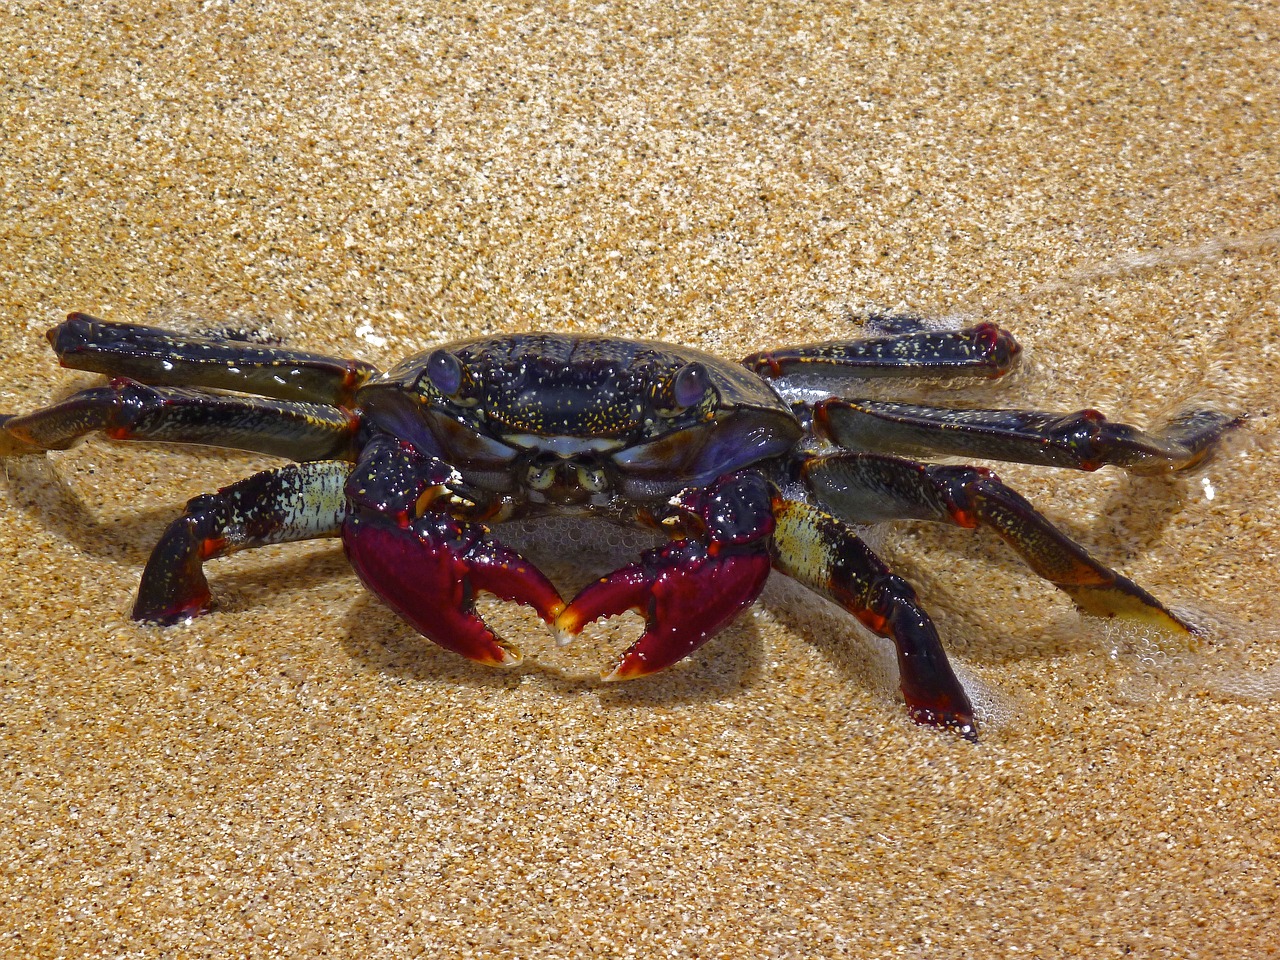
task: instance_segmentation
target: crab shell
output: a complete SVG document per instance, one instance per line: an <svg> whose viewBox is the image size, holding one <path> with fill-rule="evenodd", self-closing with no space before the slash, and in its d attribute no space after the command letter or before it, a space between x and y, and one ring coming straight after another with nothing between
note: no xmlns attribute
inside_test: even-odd
<svg viewBox="0 0 1280 960"><path fill-rule="evenodd" d="M356 398L368 424L454 466L467 487L507 501L504 517L563 512L577 508L613 519L638 506L655 507L686 488L706 486L719 477L786 454L806 433L779 394L743 367L695 349L655 342L555 334L465 339L407 359L362 388Z"/></svg>

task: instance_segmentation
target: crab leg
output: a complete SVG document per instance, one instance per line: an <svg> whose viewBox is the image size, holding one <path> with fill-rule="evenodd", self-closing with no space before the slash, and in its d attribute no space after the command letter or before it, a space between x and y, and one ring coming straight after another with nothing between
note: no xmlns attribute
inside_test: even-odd
<svg viewBox="0 0 1280 960"><path fill-rule="evenodd" d="M1034 571L1067 594L1081 612L1100 617L1123 617L1183 636L1195 631L1140 586L1097 560L1035 510L1029 502L1001 482L992 471L974 467L931 465L875 454L844 454L810 459L803 466L804 479L822 502L845 518L870 522L893 519L915 519L946 522L971 529L985 524L1018 553Z"/></svg>
<svg viewBox="0 0 1280 960"><path fill-rule="evenodd" d="M183 515L171 523L153 551L144 570L132 615L135 620L169 623L207 612L212 599L203 570L204 561L246 549L269 544L337 536L346 510L343 489L352 464L341 461L313 461L261 472L213 493L191 499Z"/></svg>
<svg viewBox="0 0 1280 960"><path fill-rule="evenodd" d="M347 556L363 582L414 628L439 645L481 663L510 666L520 661L519 650L496 636L475 612L475 594L482 590L506 600L528 605L550 624L564 607L556 588L526 559L492 538L484 525L453 516L448 509L472 506L460 500L461 477L447 464L389 436L378 436L366 446L345 487L349 509L341 530Z"/></svg>
<svg viewBox="0 0 1280 960"><path fill-rule="evenodd" d="M1203 460L1223 433L1241 423L1243 419L1210 410L1193 410L1178 414L1157 431L1146 432L1122 423L1114 423L1096 410L1088 409L1066 414L1000 409L959 410L858 399L830 399L814 405L814 432L849 449L911 456L944 454L1003 460L1092 471L1111 463L1137 474L1161 474L1191 467Z"/></svg>
<svg viewBox="0 0 1280 960"><path fill-rule="evenodd" d="M358 387L376 373L375 367L360 361L335 359L317 353L260 346L221 338L179 333L140 325L103 321L82 313L71 313L66 321L48 331L48 338L63 366L129 378L154 385L191 386L224 389L279 399L349 406Z"/></svg>
<svg viewBox="0 0 1280 960"><path fill-rule="evenodd" d="M576 634L589 621L633 609L646 616L646 631L604 679L631 679L661 670L694 651L757 598L772 566L844 607L878 635L891 639L897 646L902 688L913 721L951 728L972 739L976 734L972 708L950 666L932 622L919 606L911 586L895 575L839 520L803 502L784 499L773 485L757 474L741 473L722 478L709 488L684 491L677 500L690 535L644 554L639 563L628 565L581 590L556 621L557 628Z"/></svg>
<svg viewBox="0 0 1280 960"><path fill-rule="evenodd" d="M927 377L937 379L960 377L999 377L1012 370L1022 349L1011 334L991 323L981 323L965 329L950 331L911 330L905 333L864 339L818 343L755 353L744 359L743 364L760 375L771 379L800 374L839 378Z"/></svg>
<svg viewBox="0 0 1280 960"><path fill-rule="evenodd" d="M804 502L779 498L773 507L777 519L775 568L845 608L873 633L891 640L896 647L901 687L911 719L920 724L952 729L969 739L976 739L976 726L970 701L951 667L932 621L920 606L912 586L895 574L850 530L836 518Z"/></svg>
<svg viewBox="0 0 1280 960"><path fill-rule="evenodd" d="M770 570L770 536L775 528L769 483L756 474L732 474L707 487L682 492L674 503L681 509L690 535L644 553L640 561L622 568L583 588L556 620L556 628L575 635L590 621L634 609L646 617L646 630L604 677L608 681L633 679L662 670L690 654L719 631L759 596Z"/></svg>
<svg viewBox="0 0 1280 960"><path fill-rule="evenodd" d="M155 387L118 377L107 385L83 390L61 402L25 415L0 417L0 456L16 456L68 448L93 431L102 431L113 440L145 440L205 444L247 450L298 460L349 458L356 425L353 415L341 408L317 403L282 401L208 393L175 387Z"/></svg>

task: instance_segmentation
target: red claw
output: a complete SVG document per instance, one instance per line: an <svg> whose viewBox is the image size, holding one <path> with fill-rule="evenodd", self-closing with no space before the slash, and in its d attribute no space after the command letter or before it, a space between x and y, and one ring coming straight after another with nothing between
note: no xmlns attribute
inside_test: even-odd
<svg viewBox="0 0 1280 960"><path fill-rule="evenodd" d="M505 600L531 606L545 622L552 623L565 607L556 589L537 568L514 551L487 537L484 527L440 514L428 514L404 528L373 520L349 519L342 530L345 551L363 582L417 630L441 646L476 661L491 665L514 665L520 661L519 649L497 637L475 612L475 593L481 589Z"/></svg>
<svg viewBox="0 0 1280 960"><path fill-rule="evenodd" d="M662 670L688 655L732 620L760 594L770 569L770 557L762 550L712 555L706 543L692 539L676 541L645 553L639 563L628 565L584 588L556 619L555 628L576 635L588 622L634 609L645 616L647 630L603 679L610 681L634 679Z"/></svg>

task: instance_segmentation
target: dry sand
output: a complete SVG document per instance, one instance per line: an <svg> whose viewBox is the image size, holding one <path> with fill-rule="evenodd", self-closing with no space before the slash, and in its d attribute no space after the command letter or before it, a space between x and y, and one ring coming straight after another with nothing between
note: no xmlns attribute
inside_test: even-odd
<svg viewBox="0 0 1280 960"><path fill-rule="evenodd" d="M429 646L363 591L333 543L271 548L211 565L219 612L170 631L134 625L126 615L147 550L184 500L270 464L261 457L90 442L70 452L6 465L0 496L0 954L16 957L358 956L521 957L1261 957L1274 947L1280 864L1276 385L1280 380L1280 13L1274 3L733 4L84 3L0 12L0 359L0 411L28 410L91 379L57 369L41 334L72 308L119 320L264 329L293 345L385 362L460 334L542 328L660 337L735 355L775 343L847 335L859 310L889 308L1010 326L1027 346L1028 370L1002 393L979 389L975 401L1097 408L1143 425L1195 401L1249 413L1249 425L1206 471L1165 481L1007 466L1000 473L1111 564L1215 626L1213 643L1194 655L1087 625L988 535L901 525L883 549L920 588L988 719L978 746L907 721L883 645L782 587L678 670L622 689L593 679L636 628L626 620L560 651L522 610L491 615L529 654L517 672L485 671Z"/></svg>

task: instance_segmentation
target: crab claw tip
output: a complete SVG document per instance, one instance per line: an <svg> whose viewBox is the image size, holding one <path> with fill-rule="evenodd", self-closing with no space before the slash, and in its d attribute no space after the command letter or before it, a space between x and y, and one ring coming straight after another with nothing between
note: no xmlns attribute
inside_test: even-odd
<svg viewBox="0 0 1280 960"><path fill-rule="evenodd" d="M568 644L569 639L579 634L588 620L571 606L567 606L549 623L553 633L556 637L559 644Z"/></svg>
<svg viewBox="0 0 1280 960"><path fill-rule="evenodd" d="M562 648L569 645L576 637L574 633L559 627L555 621L552 621L549 626L551 635L556 646Z"/></svg>
<svg viewBox="0 0 1280 960"><path fill-rule="evenodd" d="M643 654L639 654L628 651L610 671L602 671L600 677L603 682L618 682L638 679L658 671L661 667L651 666L646 662L647 658Z"/></svg>
<svg viewBox="0 0 1280 960"><path fill-rule="evenodd" d="M505 668L511 668L520 664L523 659L521 651L516 646L500 640L495 643L500 652L500 657L492 662L492 665Z"/></svg>
<svg viewBox="0 0 1280 960"><path fill-rule="evenodd" d="M648 584L642 577L637 575L637 568L632 565L585 588L550 621L557 632L575 636L588 624L600 618L614 616L630 610L640 610L647 595Z"/></svg>

